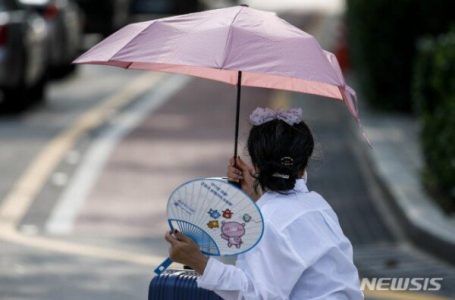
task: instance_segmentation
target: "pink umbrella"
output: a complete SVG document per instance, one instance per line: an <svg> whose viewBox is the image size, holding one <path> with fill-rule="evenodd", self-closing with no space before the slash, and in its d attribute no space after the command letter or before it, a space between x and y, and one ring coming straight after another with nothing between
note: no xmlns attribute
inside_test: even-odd
<svg viewBox="0 0 455 300"><path fill-rule="evenodd" d="M237 147L241 86L251 86L286 90L319 95L341 100L346 104L350 112L360 125L354 90L347 86L335 55L322 49L314 37L281 19L275 13L262 11L243 6L224 8L142 22L129 25L108 37L78 58L75 63L110 65L125 68L151 70L191 75L237 85L237 103L234 156L237 156Z"/></svg>

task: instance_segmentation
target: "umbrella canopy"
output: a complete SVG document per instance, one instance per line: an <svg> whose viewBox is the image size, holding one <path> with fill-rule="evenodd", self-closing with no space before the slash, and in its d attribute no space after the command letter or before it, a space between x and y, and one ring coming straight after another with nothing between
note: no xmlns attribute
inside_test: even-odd
<svg viewBox="0 0 455 300"><path fill-rule="evenodd" d="M75 63L110 65L125 68L151 70L191 75L238 85L237 105L240 100L240 86L272 88L319 95L341 100L345 103L353 116L358 122L358 113L355 92L346 84L336 58L332 53L323 50L314 37L281 19L275 13L262 11L243 6L211 10L202 12L159 19L129 25L111 35L78 58ZM236 142L238 130L236 127Z"/></svg>
<svg viewBox="0 0 455 300"><path fill-rule="evenodd" d="M353 91L346 86L335 55L323 50L314 37L281 19L275 13L262 11L242 6L239 6L153 20L129 25L110 36L78 58L75 63L101 64L126 68L151 70L185 74L216 80L232 84L238 84L238 71L242 71L241 85L287 90L320 95L342 100L346 103L354 116L358 118Z"/></svg>

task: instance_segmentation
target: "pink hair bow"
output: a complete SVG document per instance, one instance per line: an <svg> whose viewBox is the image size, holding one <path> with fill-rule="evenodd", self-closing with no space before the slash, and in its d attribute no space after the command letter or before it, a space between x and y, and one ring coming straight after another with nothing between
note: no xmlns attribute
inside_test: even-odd
<svg viewBox="0 0 455 300"><path fill-rule="evenodd" d="M302 114L302 108L293 108L286 111L278 110L280 111L275 111L269 108L265 108L257 107L251 114L249 119L252 125L257 126L273 120L278 119L283 121L292 126L303 121Z"/></svg>

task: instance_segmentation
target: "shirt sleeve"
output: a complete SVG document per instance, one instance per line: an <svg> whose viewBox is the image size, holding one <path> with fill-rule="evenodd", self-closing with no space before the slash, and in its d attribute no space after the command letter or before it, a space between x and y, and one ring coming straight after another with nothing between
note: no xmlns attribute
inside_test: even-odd
<svg viewBox="0 0 455 300"><path fill-rule="evenodd" d="M279 234L273 225L266 224L263 237L260 242L255 248L244 254L239 256L236 266L226 265L212 258L210 258L203 274L198 280L199 287L215 291L219 295L224 299L229 300L249 299L247 300L271 299L284 300L289 298L294 286L306 267L303 261L285 235Z"/></svg>

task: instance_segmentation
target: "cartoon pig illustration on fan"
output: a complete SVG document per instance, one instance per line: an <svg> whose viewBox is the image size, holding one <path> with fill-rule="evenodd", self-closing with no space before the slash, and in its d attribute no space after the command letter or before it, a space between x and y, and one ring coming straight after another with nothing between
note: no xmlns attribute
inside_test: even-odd
<svg viewBox="0 0 455 300"><path fill-rule="evenodd" d="M221 232L222 232L221 237L227 241L229 249L233 244L234 246L235 244L236 248L240 248L241 244L243 243L241 238L245 233L245 225L244 223L240 223L233 221L228 222L222 221Z"/></svg>

